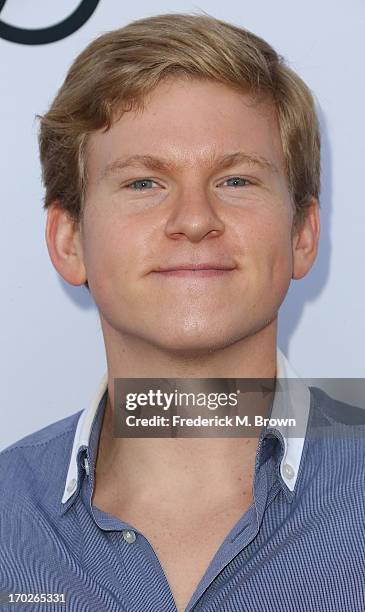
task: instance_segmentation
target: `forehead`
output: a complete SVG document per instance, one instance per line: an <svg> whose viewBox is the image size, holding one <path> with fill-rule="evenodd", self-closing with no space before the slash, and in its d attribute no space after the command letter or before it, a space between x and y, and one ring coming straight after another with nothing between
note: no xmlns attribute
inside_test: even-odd
<svg viewBox="0 0 365 612"><path fill-rule="evenodd" d="M88 144L88 164L90 175L98 174L120 157L144 155L157 156L170 161L172 166L184 168L189 166L212 165L214 158L237 151L243 151L252 156L266 160L275 166L285 168L279 129L274 105L268 101L255 101L249 93L240 92L226 85L206 80L190 80L174 78L163 81L151 92L147 95L140 110L133 110L125 113L113 123L110 129L106 131L100 130L91 134Z"/></svg>

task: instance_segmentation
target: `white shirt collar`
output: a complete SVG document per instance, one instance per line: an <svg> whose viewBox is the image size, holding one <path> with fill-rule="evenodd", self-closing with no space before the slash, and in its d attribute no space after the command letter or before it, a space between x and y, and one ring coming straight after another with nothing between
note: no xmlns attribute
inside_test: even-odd
<svg viewBox="0 0 365 612"><path fill-rule="evenodd" d="M271 417L287 415L298 420L304 425L303 430L305 435L307 426L310 404L310 391L308 387L295 371L279 348L277 348L277 379L297 379L297 384L289 386L289 393L275 393ZM99 384L97 391L89 407L82 412L79 418L74 438L62 501L63 505L69 500L77 488L78 474L77 456L80 447L88 447L92 425L99 405L108 385L108 374L106 371ZM290 490L294 490L301 459L305 437L292 437L286 427L280 425L273 428L280 432L284 441L285 448L280 467L281 476ZM283 409L283 400L285 404Z"/></svg>
<svg viewBox="0 0 365 612"><path fill-rule="evenodd" d="M287 417L294 418L298 425L297 432L303 434L301 437L293 437L289 426L277 425L273 428L280 432L283 438L285 450L280 465L280 473L287 487L292 491L294 490L299 470L307 429L308 420L310 408L310 390L305 382L294 369L279 348L277 348L277 369L276 378L280 380L285 379L295 379L295 383L280 383L284 392L276 390L272 410L270 417Z"/></svg>

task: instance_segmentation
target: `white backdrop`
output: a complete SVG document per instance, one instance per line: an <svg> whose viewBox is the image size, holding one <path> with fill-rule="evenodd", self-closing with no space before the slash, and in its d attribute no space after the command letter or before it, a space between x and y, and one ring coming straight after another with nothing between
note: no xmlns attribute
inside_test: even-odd
<svg viewBox="0 0 365 612"><path fill-rule="evenodd" d="M0 450L21 437L87 406L106 367L103 341L96 308L85 289L68 286L55 271L49 259L44 236L46 216L42 209L43 190L40 179L35 115L46 111L74 57L96 36L138 18L165 12L191 12L201 9L217 17L245 27L263 37L283 55L314 91L318 102L323 140L321 218L321 245L317 261L307 278L293 282L279 316L279 345L302 377L364 378L363 342L365 337L364 306L363 240L365 231L364 174L365 123L363 119L365 106L365 83L363 66L365 54L365 3L360 0L335 3L331 0L296 2L286 0L246 2L242 0L203 0L198 4L186 2L136 0L132 3L101 0L96 11L82 28L65 39L46 45L22 45L0 39L1 205L1 318L2 338L1 347L2 396L0 406ZM0 20L24 28L43 28L62 20L76 8L80 0L63 0L61 4L44 0L7 0L0 14Z"/></svg>

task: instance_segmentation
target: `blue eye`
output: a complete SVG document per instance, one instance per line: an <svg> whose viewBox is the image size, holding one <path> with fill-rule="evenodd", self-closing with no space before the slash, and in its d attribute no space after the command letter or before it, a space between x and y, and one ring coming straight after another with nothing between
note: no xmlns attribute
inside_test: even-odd
<svg viewBox="0 0 365 612"><path fill-rule="evenodd" d="M141 191L145 189L146 187L147 186L155 182L150 179L141 179L133 182L128 185L127 186L127 187L131 187L136 186L134 190L138 190Z"/></svg>
<svg viewBox="0 0 365 612"><path fill-rule="evenodd" d="M125 187L130 188L135 191L142 191L147 189L151 189L153 184L157 184L151 179L141 179L133 181ZM231 177L222 183L223 185L230 182L232 183L227 186L238 187L244 187L250 184L250 181L242 177Z"/></svg>
<svg viewBox="0 0 365 612"><path fill-rule="evenodd" d="M235 187L242 187L250 183L247 179L240 177L233 177L228 179L223 183L228 183L229 181L233 181L234 183L233 185L229 185Z"/></svg>

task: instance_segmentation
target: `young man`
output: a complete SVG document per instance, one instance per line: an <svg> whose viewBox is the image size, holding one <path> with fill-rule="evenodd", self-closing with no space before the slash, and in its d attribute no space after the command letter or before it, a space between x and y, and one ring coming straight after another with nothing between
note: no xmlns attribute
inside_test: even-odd
<svg viewBox="0 0 365 612"><path fill-rule="evenodd" d="M114 382L116 378L236 379L295 378L295 373L277 347L277 315L292 280L306 276L316 258L319 236L319 133L311 92L266 42L247 31L206 16L163 15L135 22L98 38L77 58L48 113L41 120L40 143L48 213L46 236L50 257L58 273L71 285L87 285L98 307L104 337L108 367L91 407L25 438L0 454L1 591L45 595L50 603L33 603L33 609L112 610L135 612L322 610L365 610L363 527L364 444L361 437L352 437L339 416L351 408L299 380L291 407L306 423L303 437L294 437L278 426L251 437L121 438L113 436ZM328 436L310 436L318 423L330 432ZM276 392L273 407L283 401Z"/></svg>

